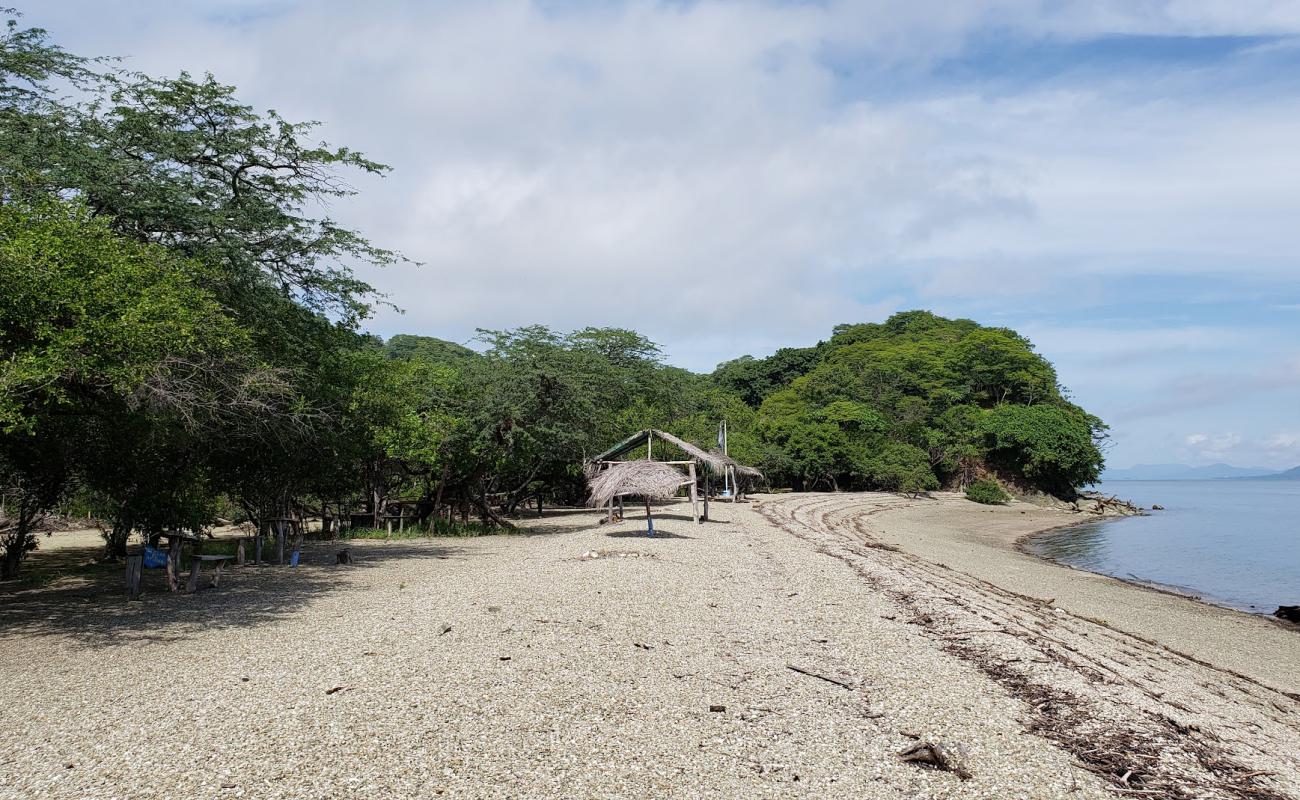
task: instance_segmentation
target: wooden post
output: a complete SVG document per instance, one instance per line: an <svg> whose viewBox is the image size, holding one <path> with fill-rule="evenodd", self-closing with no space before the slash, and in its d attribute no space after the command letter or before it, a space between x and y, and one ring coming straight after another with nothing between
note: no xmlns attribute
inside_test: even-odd
<svg viewBox="0 0 1300 800"><path fill-rule="evenodd" d="M241 537L237 542L236 555L236 565L244 565L246 558L246 538Z"/></svg>
<svg viewBox="0 0 1300 800"><path fill-rule="evenodd" d="M690 495L693 523L698 525L699 521L697 502L696 469L693 461L688 468L690 483Z"/></svg>
<svg viewBox="0 0 1300 800"><path fill-rule="evenodd" d="M539 492L536 497L537 505L537 512L539 518L543 516L543 496L541 492Z"/></svg>
<svg viewBox="0 0 1300 800"><path fill-rule="evenodd" d="M276 527L277 564L282 566L285 562L286 531L283 520L276 520Z"/></svg>
<svg viewBox="0 0 1300 800"><path fill-rule="evenodd" d="M727 469L730 474L732 492L731 501L734 505L738 501L739 493L739 489L734 468L727 467Z"/></svg>
<svg viewBox="0 0 1300 800"><path fill-rule="evenodd" d="M126 559L125 572L125 578L128 600L138 600L140 595L143 555L128 555Z"/></svg>
<svg viewBox="0 0 1300 800"><path fill-rule="evenodd" d="M706 468L704 472L703 508L703 513L701 522L705 522L709 521L709 508L710 486L710 471Z"/></svg>
<svg viewBox="0 0 1300 800"><path fill-rule="evenodd" d="M647 460L652 460L653 429L649 429L647 437Z"/></svg>
<svg viewBox="0 0 1300 800"><path fill-rule="evenodd" d="M617 498L619 510L619 514L620 518L625 518L624 499L622 495L619 495Z"/></svg>
<svg viewBox="0 0 1300 800"><path fill-rule="evenodd" d="M180 562L182 542L179 536L171 536L169 543L168 563L167 567L169 590L175 592L179 590L179 578Z"/></svg>
<svg viewBox="0 0 1300 800"><path fill-rule="evenodd" d="M653 536L654 534L653 520L651 512L651 505L649 495L644 498L645 502L647 526L647 532L648 536Z"/></svg>
<svg viewBox="0 0 1300 800"><path fill-rule="evenodd" d="M260 566L262 562L263 535L264 531L260 522L255 537L255 548L254 563Z"/></svg>

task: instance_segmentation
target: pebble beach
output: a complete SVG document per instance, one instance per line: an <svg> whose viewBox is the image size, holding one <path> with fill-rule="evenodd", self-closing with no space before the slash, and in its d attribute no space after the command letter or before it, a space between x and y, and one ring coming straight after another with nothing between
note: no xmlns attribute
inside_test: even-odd
<svg viewBox="0 0 1300 800"><path fill-rule="evenodd" d="M886 494L760 495L753 504L713 503L711 523L695 525L685 503L656 505L656 537L646 537L642 511L608 526L591 510L555 510L502 537L349 542L354 564L334 564L339 543L310 543L299 568L245 566L228 570L220 587L185 596L154 592L128 604L117 586L53 586L0 597L0 798L777 797L933 798L1300 797L1300 635L1280 624L1040 561L1015 549L1017 538L1070 522L1070 514L1018 504L987 510L949 494L915 500Z"/></svg>

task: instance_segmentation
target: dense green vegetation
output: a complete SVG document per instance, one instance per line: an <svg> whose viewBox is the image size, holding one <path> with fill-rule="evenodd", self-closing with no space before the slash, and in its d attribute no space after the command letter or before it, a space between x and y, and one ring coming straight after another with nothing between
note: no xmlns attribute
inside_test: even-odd
<svg viewBox="0 0 1300 800"><path fill-rule="evenodd" d="M748 383L736 387L758 399L758 434L769 449L768 476L799 488L875 488L912 492L965 483L985 475L995 475L1013 486L1069 495L1076 487L1098 480L1102 457L1098 445L1106 427L1066 399L1052 366L1034 351L1030 343L1010 329L987 328L968 320L950 320L923 311L896 314L882 324L838 325L830 339L813 348L814 358L799 351L781 351L776 368L766 368L763 361L745 363ZM791 352L799 352L806 369L781 387L772 389L772 374L790 375ZM718 369L735 386L738 361Z"/></svg>
<svg viewBox="0 0 1300 800"><path fill-rule="evenodd" d="M1007 503L1011 498L998 482L988 479L979 479L965 486L965 497L974 502L987 505L998 505Z"/></svg>
<svg viewBox="0 0 1300 800"><path fill-rule="evenodd" d="M896 315L882 324L841 325L819 345L729 361L707 376L664 365L658 346L631 330L590 328L564 333L537 326L479 333L470 346L408 334L382 341L361 331L379 296L348 265L393 263L402 257L309 211L348 193L346 171L381 173L387 168L352 151L311 141L314 127L250 109L213 78L159 78L112 71L58 49L45 34L11 21L0 41L0 353L0 531L4 577L16 576L45 513L69 501L102 519L108 558L124 554L129 537L177 527L200 529L222 514L254 521L312 513L333 502L363 510L375 530L395 500L405 497L435 531L501 527L531 497L576 504L585 494L580 462L635 430L654 426L707 446L725 418L733 457L763 469L772 483L803 489L874 488L912 493L994 477L1011 486L1066 494L1098 477L1104 426L1064 397L1051 366L1014 332L917 311Z"/></svg>

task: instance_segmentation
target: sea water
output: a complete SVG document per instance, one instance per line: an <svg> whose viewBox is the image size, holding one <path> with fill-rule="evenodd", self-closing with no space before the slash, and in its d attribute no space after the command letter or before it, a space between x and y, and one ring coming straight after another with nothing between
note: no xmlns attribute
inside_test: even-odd
<svg viewBox="0 0 1300 800"><path fill-rule="evenodd" d="M1300 481L1232 480L1192 480L1184 481L1112 481L1095 488L1148 508L1157 503L1165 508L1148 516L1091 522L1051 532L1028 541L1028 548L1037 555L1119 578L1157 584L1219 604L1257 613L1271 613L1280 605L1300 605Z"/></svg>

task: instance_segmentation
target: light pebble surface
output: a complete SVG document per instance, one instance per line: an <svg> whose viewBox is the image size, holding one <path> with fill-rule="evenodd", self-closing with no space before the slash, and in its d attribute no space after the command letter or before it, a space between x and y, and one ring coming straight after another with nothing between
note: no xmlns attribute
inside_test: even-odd
<svg viewBox="0 0 1300 800"><path fill-rule="evenodd" d="M221 587L186 597L155 593L129 605L116 589L53 589L0 598L0 798L639 797L1116 798L1115 781L1080 767L1068 744L1030 731L1035 711L1006 681L990 673L986 653L964 649L965 615L980 614L985 628L1044 611L917 556L868 546L892 513L916 504L890 495L784 495L749 505L713 504L713 523L694 526L683 503L658 507L655 538L646 538L640 513L614 526L596 526L597 512L560 510L528 523L527 536L351 543L356 565L334 566L335 543L313 544L300 568L252 567L229 569ZM1250 722L1282 749L1297 743L1295 699L1252 684L1220 691L1202 713L1204 725ZM1043 633L1074 648L1082 633L1117 660L1141 658L1140 671L1158 669L1158 645L1140 649L1068 611L1058 626L1050 609ZM1050 677L1100 708L1098 725L1129 724L1107 704L1130 702L1128 679L1094 685L1053 659ZM896 755L914 739L938 740L962 755L972 779L902 761ZM1214 671L1168 655L1170 690L1179 696ZM1258 755L1272 785L1284 797L1296 784L1296 762ZM793 670L791 665L849 684L850 689ZM924 607L933 623L908 624ZM960 519L964 501L943 497ZM1012 646L1029 647L1019 636L998 636Z"/></svg>

